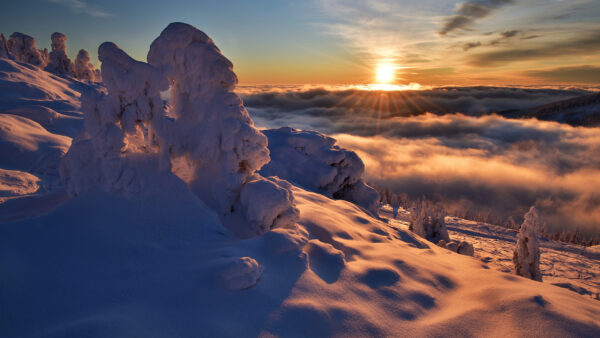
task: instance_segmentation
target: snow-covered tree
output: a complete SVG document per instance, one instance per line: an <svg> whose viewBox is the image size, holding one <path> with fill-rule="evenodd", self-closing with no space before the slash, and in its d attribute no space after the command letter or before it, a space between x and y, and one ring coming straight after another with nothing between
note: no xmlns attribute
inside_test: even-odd
<svg viewBox="0 0 600 338"><path fill-rule="evenodd" d="M11 58L9 52L7 42L3 34L0 33L0 58Z"/></svg>
<svg viewBox="0 0 600 338"><path fill-rule="evenodd" d="M82 94L82 110L84 114L85 134L75 139L61 166L61 174L69 178L68 188L72 195L76 195L84 192L98 183L108 190L122 191L127 194L135 193L141 188L140 180L130 166L127 165L127 155L133 153L147 152L152 145L153 137L151 122L161 123L165 115L159 91L168 90L168 82L160 72L148 64L134 60L113 43L105 42L98 49L99 58L102 63L102 71L106 93L92 89Z"/></svg>
<svg viewBox="0 0 600 338"><path fill-rule="evenodd" d="M52 50L49 55L49 61L45 69L45 70L59 75L63 75L74 76L75 74L74 65L67 55L66 50L66 37L63 33L56 32L51 35L51 48Z"/></svg>
<svg viewBox="0 0 600 338"><path fill-rule="evenodd" d="M513 257L513 261L516 274L528 278L538 281L542 281L542 276L539 265L540 263L540 251L538 239L541 225L539 215L536 208L533 205L525 216L519 232L516 246Z"/></svg>
<svg viewBox="0 0 600 338"><path fill-rule="evenodd" d="M37 49L35 39L32 37L22 33L16 32L10 35L10 37L7 43L8 49L11 56L17 61L28 63L42 68L46 66L46 63L41 52Z"/></svg>
<svg viewBox="0 0 600 338"><path fill-rule="evenodd" d="M78 53L75 62L74 66L75 74L78 79L92 81L96 80L96 74L93 66L90 62L90 58L89 54L86 50L82 49Z"/></svg>
<svg viewBox="0 0 600 338"><path fill-rule="evenodd" d="M263 178L255 172L269 159L266 137L254 126L240 99L233 91L236 79L229 62L205 34L186 24L170 24L152 44L149 57L155 66L134 60L112 42L103 43L98 51L105 91L91 89L82 95L85 133L75 139L61 166L61 174L69 179L68 187L71 194L77 195L99 185L108 190L130 194L139 192L152 183L146 181L148 171L170 171L174 161L183 157L189 160L194 171L189 185L192 191L219 215L224 224L241 236L259 235L273 228L294 225L298 218L298 210L295 206L290 183L274 178ZM159 92L169 90L169 80L172 85L170 108L166 111ZM234 228L246 224L246 229Z"/></svg>
<svg viewBox="0 0 600 338"><path fill-rule="evenodd" d="M433 205L428 201L424 199L415 202L411 210L411 222L409 229L416 234L434 243L437 243L441 240L448 242L450 241L445 222L445 218L446 214L443 208Z"/></svg>
<svg viewBox="0 0 600 338"><path fill-rule="evenodd" d="M171 86L168 114L173 118L162 127L157 128L161 144L160 148L164 159L171 159L185 157L193 163L194 176L190 184L193 192L223 217L235 212L237 203L241 203L241 208L246 211L246 216L266 222L267 227L272 226L276 220L266 221L266 215L256 216L258 212L265 213L267 207L255 205L250 198L239 198L248 194L245 189L256 191L256 184L248 184L259 181L264 199L269 199L268 204L280 211L278 216L291 222L299 214L288 194L281 194L280 189L288 189L275 180L261 180L256 171L270 160L266 136L255 127L239 96L233 91L238 81L231 64L208 36L194 27L183 23L171 23L152 44L148 56L148 61L169 79ZM295 217L282 217L285 213ZM260 207L264 210L250 210Z"/></svg>

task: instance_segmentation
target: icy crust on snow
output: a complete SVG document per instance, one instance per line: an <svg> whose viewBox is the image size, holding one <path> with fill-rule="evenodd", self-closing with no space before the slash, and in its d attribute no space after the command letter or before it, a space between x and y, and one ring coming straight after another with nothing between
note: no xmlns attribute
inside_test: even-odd
<svg viewBox="0 0 600 338"><path fill-rule="evenodd" d="M44 70L60 75L75 76L75 72L74 65L67 55L66 50L66 42L67 38L63 33L56 32L51 35L51 51L49 54L49 61Z"/></svg>
<svg viewBox="0 0 600 338"><path fill-rule="evenodd" d="M321 193L331 198L347 200L365 208L376 216L377 212L377 204L379 196L375 190L367 185L363 180L365 167L362 161L355 152L337 146L335 139L315 131L298 130L287 127L262 131L269 138L269 149L271 156L271 161L262 168L260 174L267 176L276 176L290 181L306 189Z"/></svg>
<svg viewBox="0 0 600 338"><path fill-rule="evenodd" d="M542 281L542 275L540 271L540 258L539 235L541 227L540 222L539 215L536 208L532 206L525 216L518 235L516 247L514 253L513 259L516 274L528 278L538 281Z"/></svg>
<svg viewBox="0 0 600 338"><path fill-rule="evenodd" d="M17 61L24 62L42 68L46 66L47 62L43 53L39 51L36 45L35 39L32 37L23 33L15 32L10 37L7 43L8 53Z"/></svg>

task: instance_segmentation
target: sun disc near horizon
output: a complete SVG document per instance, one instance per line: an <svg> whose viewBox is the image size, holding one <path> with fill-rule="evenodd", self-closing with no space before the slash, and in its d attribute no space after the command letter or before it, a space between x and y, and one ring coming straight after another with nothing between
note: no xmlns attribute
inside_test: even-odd
<svg viewBox="0 0 600 338"><path fill-rule="evenodd" d="M395 77L395 68L390 64L378 64L376 67L375 77L376 83L381 84L389 84L393 82Z"/></svg>

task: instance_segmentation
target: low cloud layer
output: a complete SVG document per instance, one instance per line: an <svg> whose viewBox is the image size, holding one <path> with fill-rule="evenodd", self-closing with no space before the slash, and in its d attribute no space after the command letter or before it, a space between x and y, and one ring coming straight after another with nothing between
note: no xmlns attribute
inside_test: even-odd
<svg viewBox="0 0 600 338"><path fill-rule="evenodd" d="M490 213L493 221L498 222L512 216L518 219L534 204L540 208L551 228L560 229L575 226L600 233L600 194L595 187L600 186L600 128L576 128L563 124L524 119L508 119L492 114L480 114L501 109L525 108L580 94L578 90L491 88L468 88L438 89L410 93L340 92L324 90L246 93L244 100L257 125L267 127L290 126L298 128L313 129L334 135L342 145L357 151L366 163L368 180L381 186L387 186L416 198L422 195L445 204L448 209L468 209L473 213ZM408 114L401 114L392 109L377 109L389 105L381 103L383 94L396 102L388 104L406 107ZM437 113L413 114L414 102L438 109ZM465 114L445 114L463 109Z"/></svg>

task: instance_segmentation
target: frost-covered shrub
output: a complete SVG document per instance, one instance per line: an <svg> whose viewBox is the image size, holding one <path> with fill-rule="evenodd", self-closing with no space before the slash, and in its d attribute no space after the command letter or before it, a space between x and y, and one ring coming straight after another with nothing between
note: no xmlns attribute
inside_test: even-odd
<svg viewBox="0 0 600 338"><path fill-rule="evenodd" d="M17 61L28 63L42 68L46 66L46 62L41 52L37 49L35 39L32 37L22 33L16 32L10 35L10 37L7 44L10 55Z"/></svg>
<svg viewBox="0 0 600 338"><path fill-rule="evenodd" d="M152 44L148 56L149 63L161 71L169 80L171 84L169 114L173 119L160 150L167 153L166 157L174 158L186 156L194 163L195 176L190 184L194 192L211 207L222 215L229 214L240 193L242 187L269 159L269 152L267 148L267 139L254 125L239 96L233 92L237 82L237 78L233 71L231 62L223 56L212 40L204 33L189 25L181 23L171 23Z"/></svg>
<svg viewBox="0 0 600 338"><path fill-rule="evenodd" d="M99 58L102 63L102 72L107 93L91 89L82 94L82 110L84 114L85 134L75 139L61 166L61 175L70 178L68 185L70 193L74 195L84 192L99 184L108 190L124 191L129 194L136 192L139 188L139 181L135 171L128 167L125 155L129 153L147 153L153 145L153 135L151 122L156 121L160 122L164 116L163 104L160 98L160 91L168 90L168 82L156 69L146 63L135 61L113 43L105 42L99 48Z"/></svg>
<svg viewBox="0 0 600 338"><path fill-rule="evenodd" d="M78 53L75 62L74 67L75 75L78 79L92 81L96 81L96 73L93 66L90 62L90 58L89 54L86 50L82 49Z"/></svg>
<svg viewBox="0 0 600 338"><path fill-rule="evenodd" d="M542 281L542 276L539 265L540 261L539 235L541 223L537 210L533 205L525 216L519 232L516 246L513 257L513 262L515 266L515 274L538 281Z"/></svg>
<svg viewBox="0 0 600 338"><path fill-rule="evenodd" d="M0 33L0 58L11 58L10 54L9 53L7 42L3 34Z"/></svg>
<svg viewBox="0 0 600 338"><path fill-rule="evenodd" d="M49 61L45 69L47 71L60 75L65 75L74 76L75 74L74 65L67 55L66 50L66 37L63 33L56 32L51 35L51 46L52 50L49 55Z"/></svg>
<svg viewBox="0 0 600 338"><path fill-rule="evenodd" d="M260 173L265 176L276 176L293 182L306 189L321 193L331 198L348 200L357 204L376 214L379 195L374 189L365 184L363 177L365 168L363 163L356 153L335 145L337 140L315 131L302 131L287 127L263 131L268 138L271 161L261 169Z"/></svg>
<svg viewBox="0 0 600 338"><path fill-rule="evenodd" d="M449 236L445 224L445 218L446 214L443 208L431 204L429 201L422 199L422 200L415 202L410 212L411 222L409 228L414 233L434 243L438 243L441 239L447 242L450 242Z"/></svg>

